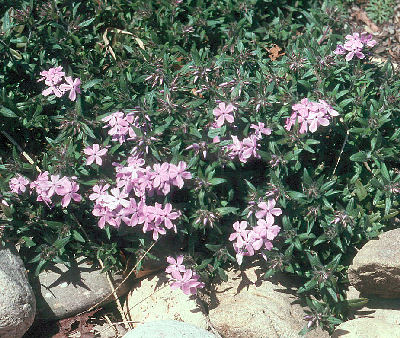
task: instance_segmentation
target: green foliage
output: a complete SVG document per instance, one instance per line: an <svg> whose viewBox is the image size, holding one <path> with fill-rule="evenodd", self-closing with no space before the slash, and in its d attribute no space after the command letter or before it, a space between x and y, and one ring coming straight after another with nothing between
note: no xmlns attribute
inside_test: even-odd
<svg viewBox="0 0 400 338"><path fill-rule="evenodd" d="M394 8L396 4L396 1L392 0L368 0L368 4L365 8L367 14L369 18L376 22L376 23L381 24L389 20L394 14Z"/></svg>
<svg viewBox="0 0 400 338"><path fill-rule="evenodd" d="M273 196L284 214L275 221L282 228L272 250L265 253L269 267L264 276L269 277L276 271L286 271L304 280L298 296L306 298L313 327L318 324L330 330L346 317L350 304L345 300L346 270L358 247L392 225L398 211L400 134L399 104L400 78L389 61L382 67L371 63L368 59L347 61L331 53L348 32L343 30L344 14L336 2L243 0L131 1L96 1L8 1L0 10L0 154L0 193L10 206L1 205L5 217L0 218L4 241L19 242L21 254L31 270L39 273L50 261L71 264L80 255L102 260L107 269L122 269L129 253L141 256L152 242L148 234L127 227L98 229L96 218L91 213L94 204L88 197L95 183L115 183L113 162L124 163L134 144L113 142L103 127L102 118L116 111L137 111L150 117L151 129L146 135L135 129L148 149L144 156L146 164L185 161L194 178L158 201L170 203L182 212L175 239L194 259L193 264L204 279L214 277L227 278L223 270L235 262L232 244L228 239L235 221L246 219L255 226L254 205ZM84 200L65 209L55 206L51 209L28 194L16 195L9 192L8 182L17 172L33 180L37 175L37 167L50 173L77 177ZM284 129L285 120L292 113L291 106L306 97L314 101L324 99L341 114L330 125L312 133L302 134ZM82 79L82 93L74 105L67 99L41 95L44 82L37 82L40 71L62 64L67 74ZM244 164L227 156L222 146L229 144L232 135L242 139L251 134L250 124L265 123L273 133L260 141L260 157ZM234 125L211 130L216 101L231 102L236 106ZM85 166L84 148L94 143L110 147L103 166ZM270 48L276 43L285 54L275 59L270 56ZM187 147L204 142L200 152ZM222 139L220 143L211 142L216 135ZM23 151L34 160L30 164Z"/></svg>

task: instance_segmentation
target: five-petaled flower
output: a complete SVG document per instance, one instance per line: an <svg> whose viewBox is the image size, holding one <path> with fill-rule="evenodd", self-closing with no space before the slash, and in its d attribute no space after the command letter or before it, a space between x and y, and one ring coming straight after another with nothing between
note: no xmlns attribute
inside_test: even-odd
<svg viewBox="0 0 400 338"><path fill-rule="evenodd" d="M88 157L86 163L86 165L89 165L93 163L94 162L100 166L102 165L102 159L101 157L105 155L107 153L107 149L105 148L100 148L99 144L93 144L93 146L92 147L88 147L84 149L84 153L89 156Z"/></svg>
<svg viewBox="0 0 400 338"><path fill-rule="evenodd" d="M230 123L234 122L233 112L235 108L230 102L227 106L224 102L220 102L222 103L219 103L218 107L213 110L213 115L217 118L216 123L216 125L219 129L224 124L225 120Z"/></svg>

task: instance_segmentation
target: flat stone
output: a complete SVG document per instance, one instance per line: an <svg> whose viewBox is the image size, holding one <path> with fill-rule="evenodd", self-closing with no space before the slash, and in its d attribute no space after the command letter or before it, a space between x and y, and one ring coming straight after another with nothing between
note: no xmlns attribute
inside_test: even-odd
<svg viewBox="0 0 400 338"><path fill-rule="evenodd" d="M168 320L161 320L159 321L148 322L138 326L134 329L128 332L123 338L190 338L216 338L216 336L210 332L192 325L178 321Z"/></svg>
<svg viewBox="0 0 400 338"><path fill-rule="evenodd" d="M186 295L179 289L172 290L164 272L153 276L144 278L128 293L124 308L133 321L140 323L159 320L176 320L188 323L204 329L208 329L208 321L205 314L205 310L194 294L193 296Z"/></svg>
<svg viewBox="0 0 400 338"><path fill-rule="evenodd" d="M109 296L112 290L105 273L89 264L85 258L79 258L76 266L73 266L69 269L65 266L61 264L56 264L52 266L47 270L40 273L33 285L34 290L37 297L37 317L41 319L60 319L73 316L90 308L98 303L105 304L114 300L113 296ZM128 292L131 281L130 279L117 289L117 293L119 296ZM113 283L115 288L121 283L123 279L122 275L112 274Z"/></svg>
<svg viewBox="0 0 400 338"><path fill-rule="evenodd" d="M32 324L36 313L36 303L35 296L29 283L26 274L26 270L22 261L14 247L10 246L0 247L0 337L5 338L17 338L22 337Z"/></svg>
<svg viewBox="0 0 400 338"><path fill-rule="evenodd" d="M400 240L400 228L382 233L377 240L371 240L362 247L356 255L351 265L348 270L349 283L364 295L375 295L384 298L400 298L400 247L398 244Z"/></svg>
<svg viewBox="0 0 400 338"><path fill-rule="evenodd" d="M400 326L389 323L378 319L372 318L359 318L357 319L351 320L343 323L338 326L332 334L331 338L368 338L400 338Z"/></svg>
<svg viewBox="0 0 400 338"><path fill-rule="evenodd" d="M298 303L298 298L296 294L297 287L284 275L276 275L272 281L263 280L262 276L265 270L252 267L242 271L228 270L228 281L220 284L210 293L213 301L210 305L209 318L212 325L223 337L248 338L270 337L295 338L307 323L304 319L305 314L302 308ZM329 337L328 333L319 328L310 332L307 337Z"/></svg>
<svg viewBox="0 0 400 338"><path fill-rule="evenodd" d="M370 297L367 304L365 304L362 308L354 309L350 309L351 315L355 318L373 318L381 320L396 325L400 325L400 299L387 299L374 297ZM354 287L350 286L349 290L346 293L346 298L349 300L353 299L364 298Z"/></svg>

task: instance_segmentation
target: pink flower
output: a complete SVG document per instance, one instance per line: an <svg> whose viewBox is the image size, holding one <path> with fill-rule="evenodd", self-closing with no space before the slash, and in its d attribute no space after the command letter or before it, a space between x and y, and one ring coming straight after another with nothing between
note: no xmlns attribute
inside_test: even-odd
<svg viewBox="0 0 400 338"><path fill-rule="evenodd" d="M360 39L363 44L368 46L369 47L373 47L375 46L377 42L376 41L372 39L372 35L365 32L361 34Z"/></svg>
<svg viewBox="0 0 400 338"><path fill-rule="evenodd" d="M26 191L26 185L28 185L30 183L28 179L26 177L19 175L18 176L11 179L9 183L9 184L11 191L18 194L23 193Z"/></svg>
<svg viewBox="0 0 400 338"><path fill-rule="evenodd" d="M257 139L255 135L251 135L247 138L243 139L242 144L242 150L239 155L239 160L244 163L246 163L248 159L252 157L256 158L260 158L260 157L257 152L257 147L258 147L257 143Z"/></svg>
<svg viewBox="0 0 400 338"><path fill-rule="evenodd" d="M62 191L64 196L62 199L61 204L64 208L68 206L72 198L75 202L80 202L82 198L82 196L77 193L79 189L79 185L75 182L66 181L69 182L63 187L63 191Z"/></svg>
<svg viewBox="0 0 400 338"><path fill-rule="evenodd" d="M130 205L130 201L127 200L128 194L126 193L121 189L121 190L117 188L110 189L111 195L105 195L102 199L107 207L111 210L113 210L120 206L127 207Z"/></svg>
<svg viewBox="0 0 400 338"><path fill-rule="evenodd" d="M102 164L102 160L101 156L103 156L107 153L107 149L106 148L100 149L100 148L99 144L93 144L92 148L90 147L88 147L84 149L84 153L89 156L87 159L86 165L90 165L91 164L95 161L97 165L101 166Z"/></svg>
<svg viewBox="0 0 400 338"><path fill-rule="evenodd" d="M177 165L170 164L169 169L169 176L175 186L177 186L181 189L183 187L184 183L184 179L191 179L192 177L191 173L187 171L186 172L187 165L184 161L180 161Z"/></svg>
<svg viewBox="0 0 400 338"><path fill-rule="evenodd" d="M47 96L53 93L57 97L61 97L63 94L58 85L50 84L48 88L42 91L42 94L43 96Z"/></svg>
<svg viewBox="0 0 400 338"><path fill-rule="evenodd" d="M263 202L259 203L258 206L261 210L257 211L256 214L256 219L260 219L265 217L267 222L273 223L274 219L274 216L278 216L282 214L282 210L279 208L275 208L276 202L274 199L269 199L267 203Z"/></svg>
<svg viewBox="0 0 400 338"><path fill-rule="evenodd" d="M183 255L181 255L177 257L176 260L173 257L169 256L167 257L167 261L170 265L167 267L165 271L168 273L172 273L172 271L186 272L186 267L182 264L183 262Z"/></svg>
<svg viewBox="0 0 400 338"><path fill-rule="evenodd" d="M60 66L57 67L54 67L49 69L48 71L43 71L39 73L43 77L38 80L38 82L44 80L46 85L56 85L60 83L65 75L65 72L62 71L63 68Z"/></svg>
<svg viewBox="0 0 400 338"><path fill-rule="evenodd" d="M319 125L326 126L330 125L329 124L329 121L325 116L323 113L319 112L318 113L310 114L307 120L309 124L309 129L311 133L314 133Z"/></svg>
<svg viewBox="0 0 400 338"><path fill-rule="evenodd" d="M224 102L220 102L222 103L219 103L218 107L213 110L214 117L218 117L217 118L216 124L219 129L224 124L225 120L230 123L234 123L234 118L232 114L235 108L230 102L227 107Z"/></svg>
<svg viewBox="0 0 400 338"><path fill-rule="evenodd" d="M202 288L206 285L199 281L199 276L190 269L186 269L186 270L183 274L176 270L172 271L170 276L171 286L172 289L180 288L186 295L195 294L198 288Z"/></svg>
<svg viewBox="0 0 400 338"><path fill-rule="evenodd" d="M38 82L44 80L46 85L50 87L42 91L42 95L47 96L53 93L58 97L61 97L63 94L62 89L60 89L59 85L66 73L62 71L62 67L60 65L59 67L55 67L51 68L47 71L43 71L39 74L43 77L38 80Z"/></svg>
<svg viewBox="0 0 400 338"><path fill-rule="evenodd" d="M255 135L257 139L261 139L263 134L265 135L269 135L273 132L272 131L270 128L266 128L262 122L258 122L258 125L252 124L251 123L250 128L255 129Z"/></svg>
<svg viewBox="0 0 400 338"><path fill-rule="evenodd" d="M334 52L333 53L337 55L341 55L346 54L346 51L343 46L344 45L338 44Z"/></svg>
<svg viewBox="0 0 400 338"><path fill-rule="evenodd" d="M80 86L81 82L79 78L75 78L73 81L72 77L67 76L66 78L65 76L65 82L66 80L67 84L62 84L61 83L60 88L63 92L68 91L70 91L69 95L69 99L72 101L75 101L76 99L76 95L77 93L81 93L80 88Z"/></svg>
<svg viewBox="0 0 400 338"><path fill-rule="evenodd" d="M102 198L108 194L107 190L110 186L111 185L107 184L103 186L99 185L96 185L92 187L93 192L89 197L90 200L96 200L96 203L101 204Z"/></svg>

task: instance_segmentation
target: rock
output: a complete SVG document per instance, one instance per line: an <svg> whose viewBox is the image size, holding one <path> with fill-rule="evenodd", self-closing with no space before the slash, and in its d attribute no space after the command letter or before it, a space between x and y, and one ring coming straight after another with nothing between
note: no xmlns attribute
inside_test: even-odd
<svg viewBox="0 0 400 338"><path fill-rule="evenodd" d="M400 240L400 228L382 233L377 240L371 240L361 248L355 257L352 264L349 268L348 273L350 284L354 286L360 292L365 295L375 295L384 298L400 298L400 247L398 243Z"/></svg>
<svg viewBox="0 0 400 338"><path fill-rule="evenodd" d="M106 273L102 273L101 269L95 268L87 262L85 258L79 258L76 266L73 266L69 269L62 264L56 264L52 266L47 270L40 273L38 278L33 285L34 290L37 297L37 304L38 318L43 319L60 319L70 317L88 309L98 303L105 304L114 300L113 296L109 296L112 290L107 279ZM130 279L117 289L118 296L128 293L132 280ZM116 274L112 276L115 289L123 279L121 275Z"/></svg>
<svg viewBox="0 0 400 338"><path fill-rule="evenodd" d="M178 321L168 320L162 320L158 321L148 322L138 326L134 329L128 332L123 338L161 338L159 337L168 338L215 338L218 337L208 331L204 330L192 325Z"/></svg>
<svg viewBox="0 0 400 338"><path fill-rule="evenodd" d="M262 280L263 271L249 268L244 271L228 271L228 281L217 285L215 290L211 294L212 301L210 305L209 318L212 325L222 336L239 338L278 337L286 338L297 337L299 333L307 323L303 318L305 314L301 306L297 303L296 286L284 275L278 275L271 281ZM317 329L309 333L308 337L329 337L327 332Z"/></svg>
<svg viewBox="0 0 400 338"><path fill-rule="evenodd" d="M350 309L351 315L355 318L373 318L377 319L393 324L400 325L400 299L386 299L380 298L372 297L368 299L368 303L361 308L357 309ZM346 294L348 300L362 298L362 296L355 288L350 286L350 287Z"/></svg>
<svg viewBox="0 0 400 338"><path fill-rule="evenodd" d="M186 295L179 289L174 290L170 287L165 273L163 272L155 276L148 277L139 282L137 286L128 293L124 308L134 322L145 322L159 320L177 320L185 322L204 329L208 329L208 321L203 307L195 296Z"/></svg>
<svg viewBox="0 0 400 338"><path fill-rule="evenodd" d="M331 337L334 338L373 338L400 338L400 326L388 323L384 321L378 319L372 318L359 318L352 320L348 321L341 324L336 328Z"/></svg>
<svg viewBox="0 0 400 338"><path fill-rule="evenodd" d="M5 338L17 338L22 337L25 332L29 329L34 320L36 309L36 303L35 296L29 283L26 275L26 271L22 261L14 247L9 246L0 246L0 337Z"/></svg>

